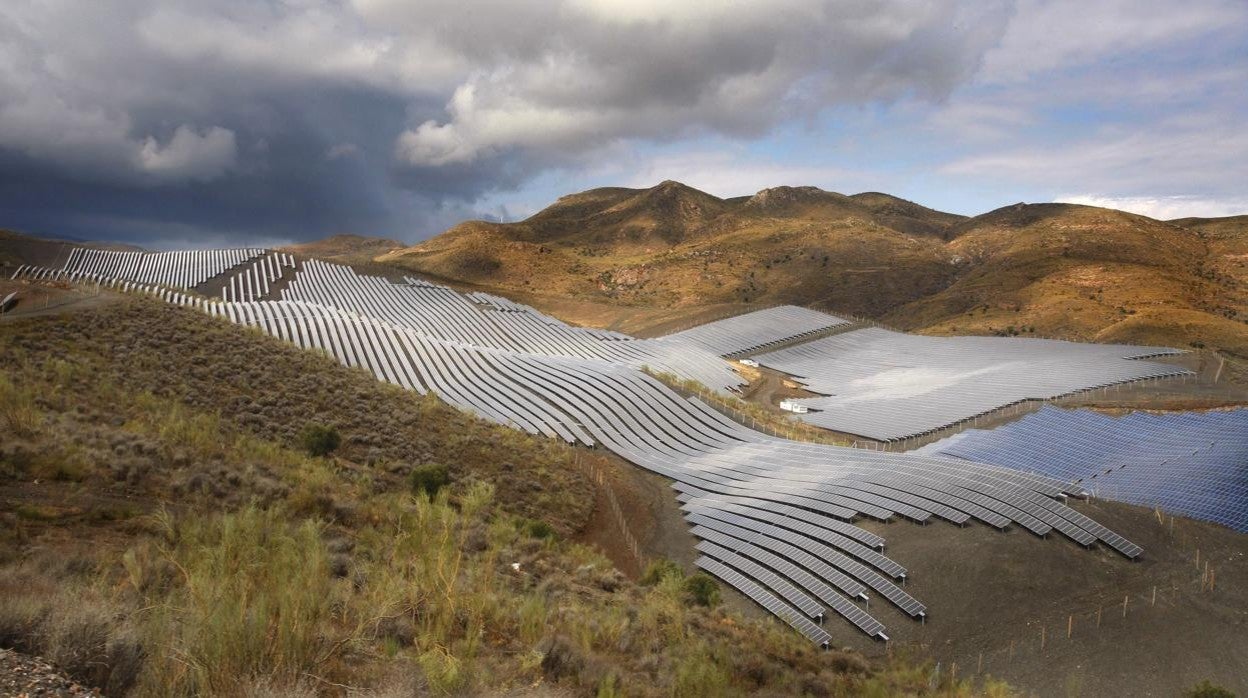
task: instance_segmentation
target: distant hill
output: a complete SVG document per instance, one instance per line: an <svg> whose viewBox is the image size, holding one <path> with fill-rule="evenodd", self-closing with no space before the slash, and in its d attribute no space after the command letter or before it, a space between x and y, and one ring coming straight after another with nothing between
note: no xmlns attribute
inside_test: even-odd
<svg viewBox="0 0 1248 698"><path fill-rule="evenodd" d="M123 243L84 241L73 239L41 238L10 230L0 229L0 271L6 266L18 266L24 264L35 264L43 266L59 266L66 260L69 250L75 247L82 247L115 251L141 251L141 247Z"/></svg>
<svg viewBox="0 0 1248 698"><path fill-rule="evenodd" d="M523 294L526 301L542 305L542 297L626 306L684 308L728 304L794 303L838 312L873 316L906 329L942 333L1014 333L1087 339L1220 347L1248 357L1248 217L1162 221L1120 211L1072 204L1014 204L972 218L938 211L880 192L843 195L811 187L775 187L747 197L723 199L668 180L650 189L602 188L565 196L527 220L511 223L467 221L430 240L381 255L376 260L451 281Z"/></svg>
<svg viewBox="0 0 1248 698"><path fill-rule="evenodd" d="M934 211L887 195L871 194L851 197L810 187L778 187L747 197L724 200L669 180L649 189L602 188L564 197L529 219L514 223L466 222L429 241L381 256L377 260L451 280L522 292L533 292L634 305L674 307L726 303L792 302L876 315L949 286L955 273L942 236L963 217ZM892 273L898 264L906 273Z"/></svg>
<svg viewBox="0 0 1248 698"><path fill-rule="evenodd" d="M317 257L323 259L348 263L359 263L368 262L376 257L404 247L403 243L383 238L362 236L353 234L340 234L319 240L289 245L280 249L287 252Z"/></svg>

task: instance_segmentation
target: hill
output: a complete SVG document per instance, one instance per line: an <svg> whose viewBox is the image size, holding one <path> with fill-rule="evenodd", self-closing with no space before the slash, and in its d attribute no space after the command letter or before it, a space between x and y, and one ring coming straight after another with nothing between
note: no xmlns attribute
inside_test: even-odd
<svg viewBox="0 0 1248 698"><path fill-rule="evenodd" d="M969 691L969 683L929 685L929 671L899 663L869 661L854 652L822 652L782 625L721 606L703 607L715 595L667 566L643 585L621 575L601 554L579 543L602 519L593 483L564 446L475 419L438 401L377 382L370 375L248 329L185 308L104 292L102 303L77 311L0 321L0 647L46 657L74 680L112 695L377 695L507 693L540 695L715 695L731 692L783 695L931 694L941 690ZM311 438L311 427L332 428L341 444Z"/></svg>
<svg viewBox="0 0 1248 698"><path fill-rule="evenodd" d="M947 250L956 255L963 270L955 282L938 293L889 311L885 319L902 327L938 333L1014 333L1035 331L1045 335L1125 343L1215 346L1242 355L1248 348L1248 328L1241 318L1248 305L1236 280L1210 272L1219 257L1203 234L1123 211L1066 204L1040 204L1008 206L955 225Z"/></svg>
<svg viewBox="0 0 1248 698"><path fill-rule="evenodd" d="M121 251L136 251L142 248L128 244L42 238L0 228L0 275L5 267L11 267L23 264L37 264L43 266L59 266L65 262L68 248L77 247Z"/></svg>
<svg viewBox="0 0 1248 698"><path fill-rule="evenodd" d="M972 218L937 211L879 192L842 195L812 187L775 187L748 197L720 199L673 181L647 189L602 188L564 197L530 218L516 223L465 222L428 241L379 256L376 261L427 274L445 281L499 290L579 322L606 324L625 313L610 308L650 308L657 312L792 303L845 314L867 315L908 330L937 333L1027 334L1075 339L1211 347L1248 357L1248 217L1165 222L1116 210L1068 204L1015 204Z"/></svg>
<svg viewBox="0 0 1248 698"><path fill-rule="evenodd" d="M414 270L448 281L633 306L690 307L722 303L792 302L826 308L834 298L842 311L877 314L945 287L952 281L953 268L940 236L958 218L881 195L846 196L809 187L768 189L748 198L723 200L674 182L665 182L649 190L600 189L566 197L525 221L503 224L473 221L460 224L434 239L381 256L376 261Z"/></svg>
<svg viewBox="0 0 1248 698"><path fill-rule="evenodd" d="M402 243L389 239L348 234L339 234L319 240L293 244L278 249L286 252L345 263L367 263L376 257L404 247Z"/></svg>

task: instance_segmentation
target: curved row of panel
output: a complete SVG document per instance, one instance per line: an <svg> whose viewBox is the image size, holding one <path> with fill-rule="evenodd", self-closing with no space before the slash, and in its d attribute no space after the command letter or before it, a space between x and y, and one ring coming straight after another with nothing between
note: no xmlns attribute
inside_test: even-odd
<svg viewBox="0 0 1248 698"><path fill-rule="evenodd" d="M1147 356L1163 356L1183 353L1176 349L1078 343L1053 340L997 337L935 337L905 334L877 328L865 328L839 334L753 357L764 366L789 374L822 397L793 400L813 411L797 416L811 425L880 440L895 440L928 433L1022 401L1052 398L1126 382L1192 374L1174 365L1138 360Z"/></svg>
<svg viewBox="0 0 1248 698"><path fill-rule="evenodd" d="M310 260L280 296L285 300L300 300L343 309L420 331L438 338L482 347L542 355L583 358L671 373L683 379L692 379L714 390L726 390L740 385L743 380L715 355L700 349L648 340L625 339L568 325L526 307L512 304L500 312L495 305L477 302L448 288L425 283L394 284L381 277L361 275L344 266Z"/></svg>
<svg viewBox="0 0 1248 698"><path fill-rule="evenodd" d="M268 252L230 277L229 281L222 287L222 299L226 301L239 301L260 300L269 293L271 285L283 277L287 268L295 268L295 261L292 255L278 252Z"/></svg>
<svg viewBox="0 0 1248 698"><path fill-rule="evenodd" d="M990 431L974 429L924 447L922 452L992 463L1079 483L1099 497L1159 508L1172 513L1217 523L1248 533L1248 409L1186 413L1130 413L1117 417L1086 410L1067 410L1046 406L1034 413Z"/></svg>
<svg viewBox="0 0 1248 698"><path fill-rule="evenodd" d="M884 637L884 627L857 603L876 593L913 618L924 617L926 607L900 587L906 568L882 554L883 539L851 523L860 515L886 520L899 516L921 523L937 517L962 525L974 518L999 528L1015 522L1041 536L1055 530L1087 546L1100 540L1132 558L1140 549L1058 501L1062 495L1082 492L1056 479L984 464L788 441L750 430L697 400L684 399L652 377L607 353L588 358L563 355L562 331L543 334L533 323L547 325L536 314L463 298L448 289L426 284L405 284L389 290L372 280L348 283L328 279L315 283L301 271L291 285L328 303L292 300L226 303L190 298L190 304L308 348L324 350L344 364L366 368L379 378L420 392L434 392L446 401L489 420L572 442L604 447L639 465L672 479L705 557L698 564L747 594L815 642L826 643L828 634L816 624L830 610L871 636ZM512 342L517 348L481 346L464 339L473 333L497 343ZM527 318L518 325L480 320L484 317ZM598 340L598 346L638 344L629 340ZM181 293L169 300L187 302Z"/></svg>
<svg viewBox="0 0 1248 698"><path fill-rule="evenodd" d="M97 284L124 292L142 293L156 296L165 301L173 304L201 308L205 308L211 302L202 297L174 290L168 287L125 280L94 273L80 272L71 272L32 265L21 265L10 278L15 280L24 279L35 281L53 281Z"/></svg>
<svg viewBox="0 0 1248 698"><path fill-rule="evenodd" d="M754 351L817 333L834 327L851 324L848 320L817 311L797 306L786 305L769 308L699 325L689 329L664 336L661 340L700 347L720 356L726 356Z"/></svg>
<svg viewBox="0 0 1248 698"><path fill-rule="evenodd" d="M712 531L741 542L735 551L793 581L794 575L767 565L781 559L845 594L833 609L845 616L848 599L872 590L916 618L927 610L894 582L905 577L905 569L870 547L871 536L848 522L861 515L887 520L897 514L922 523L936 516L962 525L974 517L999 528L1015 522L1042 536L1055 529L1086 546L1100 540L1133 557L1140 549L1055 500L1065 487L1060 481L990 466L970 466L946 459L841 448L776 439L733 422L698 401L683 399L646 374L618 365L559 357L545 357L473 347L434 339L412 329L313 304L283 301L210 305L208 309L305 346L324 349L346 364L367 368L382 379L420 391L432 391L453 404L500 423L581 443L602 445L644 467L672 478L691 497L685 506L696 533ZM772 557L750 555L755 549Z"/></svg>
<svg viewBox="0 0 1248 698"><path fill-rule="evenodd" d="M143 283L190 289L242 263L260 256L265 250L252 248L163 252L119 251L73 248L62 270L69 273L97 274L104 277L128 280Z"/></svg>

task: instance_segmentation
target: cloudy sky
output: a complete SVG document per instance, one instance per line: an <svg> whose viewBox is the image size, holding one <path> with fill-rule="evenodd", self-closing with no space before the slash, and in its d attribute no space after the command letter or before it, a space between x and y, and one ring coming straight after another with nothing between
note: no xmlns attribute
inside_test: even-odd
<svg viewBox="0 0 1248 698"><path fill-rule="evenodd" d="M0 226L49 235L133 241L157 247L301 240L345 231L419 241L465 218L521 219L568 192L606 185L647 186L672 178L721 196L748 194L767 186L808 184L839 192L886 191L941 209L974 215L1016 201L1071 201L1119 207L1161 217L1248 214L1248 4L1241 0L956 1L952 0L545 0L5 0L0 6Z"/></svg>

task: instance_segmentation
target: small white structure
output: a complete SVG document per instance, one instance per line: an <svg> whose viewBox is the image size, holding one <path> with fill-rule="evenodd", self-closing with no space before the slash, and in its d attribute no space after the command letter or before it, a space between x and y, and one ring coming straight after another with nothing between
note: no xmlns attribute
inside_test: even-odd
<svg viewBox="0 0 1248 698"><path fill-rule="evenodd" d="M739 359L739 363L743 365L756 368L760 365L758 361L748 358Z"/></svg>
<svg viewBox="0 0 1248 698"><path fill-rule="evenodd" d="M809 408L790 399L786 399L781 401L779 405L781 409L795 413L804 414L809 412Z"/></svg>

